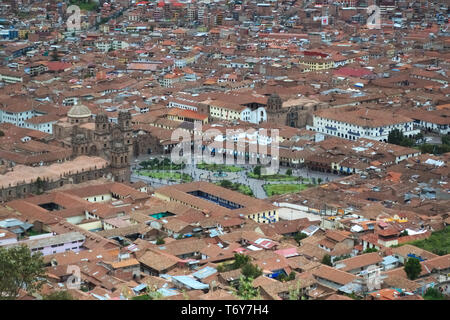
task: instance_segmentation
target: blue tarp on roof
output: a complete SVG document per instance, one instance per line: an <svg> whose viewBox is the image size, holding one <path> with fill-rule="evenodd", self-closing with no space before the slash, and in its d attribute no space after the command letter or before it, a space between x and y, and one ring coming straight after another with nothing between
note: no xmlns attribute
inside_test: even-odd
<svg viewBox="0 0 450 320"><path fill-rule="evenodd" d="M218 271L215 268L208 266L192 274L195 277L199 279L203 279L208 277L212 275Z"/></svg>
<svg viewBox="0 0 450 320"><path fill-rule="evenodd" d="M391 256L387 256L383 258L382 264L384 265L388 265L393 264L399 261L395 256L389 255Z"/></svg>
<svg viewBox="0 0 450 320"><path fill-rule="evenodd" d="M198 281L191 277L187 276L172 276L172 280L174 280L182 284L187 287L195 290L199 290L208 289L209 287L209 285L202 283Z"/></svg>
<svg viewBox="0 0 450 320"><path fill-rule="evenodd" d="M414 258L419 260L420 261L425 261L422 257L418 256L414 255L416 254L410 253L406 255L410 258Z"/></svg>

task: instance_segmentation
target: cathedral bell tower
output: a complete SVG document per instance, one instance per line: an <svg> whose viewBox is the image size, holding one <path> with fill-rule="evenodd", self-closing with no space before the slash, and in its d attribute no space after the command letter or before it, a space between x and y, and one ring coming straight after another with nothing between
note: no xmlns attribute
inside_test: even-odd
<svg viewBox="0 0 450 320"><path fill-rule="evenodd" d="M110 131L110 127L108 117L105 113L101 112L96 116L95 120L94 143L98 151L100 151L103 156L107 156L110 148L110 137L109 133Z"/></svg>
<svg viewBox="0 0 450 320"><path fill-rule="evenodd" d="M112 135L111 145L110 149L111 171L114 181L121 182L129 182L131 177L130 162L130 155L127 147L124 143L123 135L119 127L115 127L113 130Z"/></svg>
<svg viewBox="0 0 450 320"><path fill-rule="evenodd" d="M275 113L280 111L282 108L282 101L279 95L275 93L268 98L267 105L267 111L271 113Z"/></svg>
<svg viewBox="0 0 450 320"><path fill-rule="evenodd" d="M119 111L118 118L118 124L123 136L123 143L127 150L128 154L128 158L132 157L133 153L133 143L132 130L131 113L128 111Z"/></svg>

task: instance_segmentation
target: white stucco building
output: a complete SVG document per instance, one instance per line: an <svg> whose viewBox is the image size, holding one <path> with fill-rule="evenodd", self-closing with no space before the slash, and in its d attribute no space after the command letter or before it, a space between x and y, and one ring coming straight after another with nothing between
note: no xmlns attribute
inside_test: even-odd
<svg viewBox="0 0 450 320"><path fill-rule="evenodd" d="M351 140L356 140L360 138L365 138L380 141L387 142L390 131L397 129L401 131L405 136L409 137L418 134L420 130L414 128L414 123L411 118L383 110L372 109L365 107L351 106L353 107L347 107L321 110L316 112L313 116L313 126L307 126L307 129L316 131L321 133Z"/></svg>

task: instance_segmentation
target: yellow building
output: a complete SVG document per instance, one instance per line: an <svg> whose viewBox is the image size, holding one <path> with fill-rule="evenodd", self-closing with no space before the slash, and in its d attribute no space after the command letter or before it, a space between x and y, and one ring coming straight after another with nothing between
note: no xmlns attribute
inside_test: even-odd
<svg viewBox="0 0 450 320"><path fill-rule="evenodd" d="M19 38L22 39L26 39L28 36L29 30L27 29L20 29L18 33L19 34Z"/></svg>
<svg viewBox="0 0 450 320"><path fill-rule="evenodd" d="M309 57L305 57L300 59L299 64L303 65L306 67L305 72L330 69L334 68L334 61L331 59L321 59Z"/></svg>
<svg viewBox="0 0 450 320"><path fill-rule="evenodd" d="M248 108L242 105L220 101L213 101L210 105L209 111L209 115L213 118L224 120L239 120L243 119L243 112Z"/></svg>

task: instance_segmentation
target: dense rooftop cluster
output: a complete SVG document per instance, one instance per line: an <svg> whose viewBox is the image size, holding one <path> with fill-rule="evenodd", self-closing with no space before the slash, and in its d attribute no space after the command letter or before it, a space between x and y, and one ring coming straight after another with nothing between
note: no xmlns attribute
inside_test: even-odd
<svg viewBox="0 0 450 320"><path fill-rule="evenodd" d="M239 1L141 1L121 0L101 1L5 0L0 3L0 250L24 246L43 255L46 281L36 293L20 289L17 299L40 299L61 290L80 300L164 299L221 300L226 299L423 300L430 285L448 297L450 268L450 189L449 185L450 117L450 40L448 0ZM230 155L244 158L245 165L226 166L187 164L185 168L166 159L181 146L221 158ZM369 5L380 6L380 29L367 24ZM275 185L301 185L299 192L266 191ZM74 29L68 6L80 6L79 26ZM407 266L411 259L420 260L420 272L412 277ZM266 158L281 166L275 173L261 163ZM80 285L74 288L68 280L79 269ZM221 183L221 174L226 170L233 183ZM180 143L175 131L192 139ZM257 294L243 290L247 281Z"/></svg>

